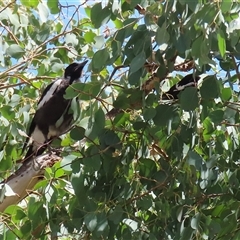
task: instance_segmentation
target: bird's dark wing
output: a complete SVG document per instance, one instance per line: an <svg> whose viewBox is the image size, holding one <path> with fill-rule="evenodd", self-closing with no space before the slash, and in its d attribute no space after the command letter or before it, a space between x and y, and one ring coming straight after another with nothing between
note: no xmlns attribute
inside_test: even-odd
<svg viewBox="0 0 240 240"><path fill-rule="evenodd" d="M178 94L186 88L192 86L192 87L196 86L198 81L200 78L199 76L195 76L192 74L188 74L190 75L187 75L183 78L177 83L170 88L168 92L164 93L162 97L163 100L169 100L178 99Z"/></svg>
<svg viewBox="0 0 240 240"><path fill-rule="evenodd" d="M53 81L52 83L51 83L44 89L42 94L38 102L38 105L42 100L43 98L52 86L54 83Z"/></svg>
<svg viewBox="0 0 240 240"><path fill-rule="evenodd" d="M34 122L34 117L32 121L30 124L29 131L28 129L28 134L26 135L30 136L26 138L22 151L22 154L24 152L29 142L29 139L32 133L33 132L36 125L35 120Z"/></svg>
<svg viewBox="0 0 240 240"><path fill-rule="evenodd" d="M28 146L29 146L28 150L25 156L25 160L26 159L30 158L33 154L34 153L36 153L36 155L39 155L43 153L46 148L46 146L42 146L45 142L46 144L46 138L42 131L39 128L36 122L36 113L30 125L28 133L28 139L27 137L23 147L22 152L23 153L27 147Z"/></svg>
<svg viewBox="0 0 240 240"><path fill-rule="evenodd" d="M69 109L71 105L71 100L68 100L64 98L65 91L68 86L69 85L67 81L62 81L58 88L55 92L53 96L40 107L37 111L35 115L35 119L36 123L39 128L44 134L45 135L47 140L49 141L50 139L54 137L59 136L68 129L73 117L73 114L69 112Z"/></svg>
<svg viewBox="0 0 240 240"><path fill-rule="evenodd" d="M63 85L61 84L64 79L58 79L52 83L45 88L41 97L39 101L38 100L37 109L39 109L40 108L54 96L54 94L58 94L57 93L61 87Z"/></svg>
<svg viewBox="0 0 240 240"><path fill-rule="evenodd" d="M23 147L22 152L23 153L30 142L30 145L28 151L25 157L25 159L29 158L36 150L38 148L39 148L38 155L42 154L43 153L45 149L39 147L39 144L35 144L33 140L33 139L40 143L42 141L43 137L43 136L40 131L40 130L37 129L36 115L39 110L37 109L37 110L30 125L28 132L28 136L29 136L26 140ZM58 79L47 86L44 90L39 101L38 102L38 107L39 109L39 106L43 106L46 102L50 100L51 98L56 92L58 88L59 83L60 83L59 79ZM31 135L35 134L34 135L34 136Z"/></svg>

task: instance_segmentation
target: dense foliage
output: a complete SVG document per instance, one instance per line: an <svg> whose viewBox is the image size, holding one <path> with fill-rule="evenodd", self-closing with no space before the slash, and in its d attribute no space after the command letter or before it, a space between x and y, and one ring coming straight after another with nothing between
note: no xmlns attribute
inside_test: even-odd
<svg viewBox="0 0 240 240"><path fill-rule="evenodd" d="M240 48L239 13L240 5L231 1L176 1L132 0L86 1L79 5L65 3L54 0L20 0L19 3L2 1L0 8L0 66L0 166L1 178L5 179L19 167L17 161L23 157L21 152L28 126L42 89L58 76L62 76L64 67L74 61L90 60L80 83L75 84L67 90L66 98L80 97L80 108L76 101L72 107L75 113L76 124L74 128L60 140L55 141L54 146L61 148L62 161L46 169L45 178L35 187L35 191L18 206L11 206L3 213L0 228L1 238L10 239L46 239L58 237L62 239L207 239L240 239L239 210L240 206L239 133L239 96L238 85L240 80L239 67ZM179 101L161 101L162 93L179 80L188 72L207 73L199 89L189 88L182 92Z"/></svg>

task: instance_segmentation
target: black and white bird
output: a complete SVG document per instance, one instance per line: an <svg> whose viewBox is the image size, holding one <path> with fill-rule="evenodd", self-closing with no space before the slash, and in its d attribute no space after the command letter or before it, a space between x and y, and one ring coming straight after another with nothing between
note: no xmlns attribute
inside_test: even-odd
<svg viewBox="0 0 240 240"><path fill-rule="evenodd" d="M72 99L65 99L64 96L66 90L73 82L78 81L82 74L82 70L88 61L85 61L81 63L72 63L66 68L64 73L64 77L56 80L50 84L45 88L41 97L38 103L36 112L29 127L28 136L24 145L23 150L24 151L28 145L28 150L25 156L24 161L32 157L30 156L37 156L42 154L46 149L48 145L53 139L53 138L58 137L63 134L69 130L73 121L73 113L69 112Z"/></svg>
<svg viewBox="0 0 240 240"><path fill-rule="evenodd" d="M177 83L170 88L168 92L164 93L162 97L163 100L169 100L178 99L178 94L186 88L189 87L197 87L198 79L199 81L200 77L193 74L188 74L190 75L187 75L183 78Z"/></svg>

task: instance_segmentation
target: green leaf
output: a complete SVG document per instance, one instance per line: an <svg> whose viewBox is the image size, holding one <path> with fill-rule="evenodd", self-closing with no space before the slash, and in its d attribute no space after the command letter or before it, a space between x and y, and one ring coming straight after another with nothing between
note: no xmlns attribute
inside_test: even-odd
<svg viewBox="0 0 240 240"><path fill-rule="evenodd" d="M182 91L179 95L180 95L180 106L183 110L188 111L194 110L198 107L199 103L198 92L197 88L193 87L188 87Z"/></svg>
<svg viewBox="0 0 240 240"><path fill-rule="evenodd" d="M94 42L93 47L97 49L101 49L104 45L105 44L105 40L103 35L99 36L95 36L94 38Z"/></svg>
<svg viewBox="0 0 240 240"><path fill-rule="evenodd" d="M19 220L24 219L26 216L26 214L22 209L18 208L20 209L16 209L16 213L15 218Z"/></svg>
<svg viewBox="0 0 240 240"><path fill-rule="evenodd" d="M223 121L224 111L220 110L216 110L214 111L209 114L209 118L211 119L213 123L218 124L222 122Z"/></svg>
<svg viewBox="0 0 240 240"><path fill-rule="evenodd" d="M46 41L49 36L51 28L50 30L49 26L45 25L43 25L43 26L36 35L36 39L40 42L42 42Z"/></svg>
<svg viewBox="0 0 240 240"><path fill-rule="evenodd" d="M58 3L58 0L47 0L47 5L52 15L53 14L58 14L60 11Z"/></svg>
<svg viewBox="0 0 240 240"><path fill-rule="evenodd" d="M105 115L102 109L103 108L99 108L95 113L94 117L94 121L90 127L86 129L85 135L92 139L95 139L103 130L105 126Z"/></svg>
<svg viewBox="0 0 240 240"><path fill-rule="evenodd" d="M79 94L78 90L77 92L76 89L71 86L73 85L69 86L66 90L66 92L64 96L65 99L73 99L73 98L78 96Z"/></svg>
<svg viewBox="0 0 240 240"><path fill-rule="evenodd" d="M168 32L167 31L166 25L164 23L162 27L158 27L156 35L156 43L157 41L158 45L161 45L165 43L167 44L169 42L170 36Z"/></svg>
<svg viewBox="0 0 240 240"><path fill-rule="evenodd" d="M79 42L75 34L71 33L69 33L65 35L65 43L70 46L75 46L79 44Z"/></svg>
<svg viewBox="0 0 240 240"><path fill-rule="evenodd" d="M218 82L215 76L209 76L205 78L201 87L200 88L201 97L205 99L211 99L219 97L219 93L220 91Z"/></svg>
<svg viewBox="0 0 240 240"><path fill-rule="evenodd" d="M196 230L199 229L200 225L199 222L200 224L200 214L198 213L192 218L191 223L191 227Z"/></svg>
<svg viewBox="0 0 240 240"><path fill-rule="evenodd" d="M146 121L147 121L153 118L154 116L155 118L156 113L156 109L152 108L146 108L148 109L144 109L143 116Z"/></svg>
<svg viewBox="0 0 240 240"><path fill-rule="evenodd" d="M26 220L22 226L21 226L20 230L23 235L23 236L28 237L26 236L30 235L31 227L31 222L29 219L27 222Z"/></svg>
<svg viewBox="0 0 240 240"><path fill-rule="evenodd" d="M192 48L192 56L196 58L200 57L201 55L201 49L200 47L203 41L203 37L201 36L197 38L193 41Z"/></svg>
<svg viewBox="0 0 240 240"><path fill-rule="evenodd" d="M156 114L154 118L153 119L154 123L158 126L165 126L167 125L169 120L173 119L173 118L175 115L175 107L167 105L160 105L158 106L157 106L155 110L156 110Z"/></svg>
<svg viewBox="0 0 240 240"><path fill-rule="evenodd" d="M124 126L124 125L129 119L130 115L127 113L121 113L119 114L115 117L113 121L113 125L117 127L120 126Z"/></svg>
<svg viewBox="0 0 240 240"><path fill-rule="evenodd" d="M0 112L2 115L4 117L9 120L11 120L14 116L14 112L11 106L7 105L4 105L1 109L0 107Z"/></svg>
<svg viewBox="0 0 240 240"><path fill-rule="evenodd" d="M97 225L97 217L95 213L89 213L84 216L84 221L88 230L91 232L93 232Z"/></svg>
<svg viewBox="0 0 240 240"><path fill-rule="evenodd" d="M20 0L20 1L24 6L29 7L37 7L39 3L39 0Z"/></svg>
<svg viewBox="0 0 240 240"><path fill-rule="evenodd" d="M233 2L228 0L222 0L220 3L222 12L225 13L229 12L230 10L231 12L231 9Z"/></svg>
<svg viewBox="0 0 240 240"><path fill-rule="evenodd" d="M118 224L122 221L122 217L124 212L121 206L117 205L114 210L109 216L109 220L114 222L114 224Z"/></svg>
<svg viewBox="0 0 240 240"><path fill-rule="evenodd" d="M108 22L110 18L112 13L108 6L102 9L102 4L100 3L96 3L91 9L91 21L95 28L100 28L100 27Z"/></svg>
<svg viewBox="0 0 240 240"><path fill-rule="evenodd" d="M91 15L91 7L89 6L85 6L87 7L84 7L85 12L88 17L92 16Z"/></svg>
<svg viewBox="0 0 240 240"><path fill-rule="evenodd" d="M131 61L130 66L130 74L131 74L137 71L141 68L142 68L144 64L146 61L146 57L144 52L142 52L139 54Z"/></svg>
<svg viewBox="0 0 240 240"><path fill-rule="evenodd" d="M10 55L12 57L17 59L21 58L24 54L25 52L23 48L16 44L13 44L6 49L6 54Z"/></svg>
<svg viewBox="0 0 240 240"><path fill-rule="evenodd" d="M226 234L230 234L237 229L237 223L236 216L233 214L229 214L229 216L227 216L227 217L223 219L225 223L225 227L222 227L219 233L220 236L222 237L226 235Z"/></svg>
<svg viewBox="0 0 240 240"><path fill-rule="evenodd" d="M202 164L202 160L201 156L194 151L189 151L189 152L186 158L186 162L190 165L194 166L197 170L201 170Z"/></svg>
<svg viewBox="0 0 240 240"><path fill-rule="evenodd" d="M147 123L142 121L135 121L133 124L133 126L134 130L138 130L145 129L147 125Z"/></svg>
<svg viewBox="0 0 240 240"><path fill-rule="evenodd" d="M128 81L130 85L132 85L139 86L141 82L140 80L142 75L142 69L140 68L139 70L135 72L130 74L128 78Z"/></svg>
<svg viewBox="0 0 240 240"><path fill-rule="evenodd" d="M100 14L102 10L102 5L100 1L99 3L96 3L93 7L92 5L91 12L91 16L90 14L91 20L91 21L96 28L99 28L101 25L101 20L100 22L101 17Z"/></svg>
<svg viewBox="0 0 240 240"><path fill-rule="evenodd" d="M175 46L176 44L176 49L181 53L182 53L189 49L191 44L191 37L189 32L187 31L183 33L179 33L181 34L175 39L176 42Z"/></svg>
<svg viewBox="0 0 240 240"><path fill-rule="evenodd" d="M73 188L79 202L84 204L86 200L86 191L84 187L84 175L82 174L83 173L78 171L80 170L76 168L77 164L76 160L72 165L73 171L71 182Z"/></svg>
<svg viewBox="0 0 240 240"><path fill-rule="evenodd" d="M144 198L139 200L138 202L137 200L137 206L142 209L145 210L147 210L152 207L153 202L152 201L151 197L144 197Z"/></svg>
<svg viewBox="0 0 240 240"><path fill-rule="evenodd" d="M160 170L161 171L157 171L153 176L153 177L159 184L163 184L167 179L168 175L166 171Z"/></svg>
<svg viewBox="0 0 240 240"><path fill-rule="evenodd" d="M103 108L99 108L95 113L94 121L96 122L99 128L99 129L103 129L105 126L105 114L102 109Z"/></svg>
<svg viewBox="0 0 240 240"><path fill-rule="evenodd" d="M181 240L192 239L192 234L193 236L194 230L189 226L185 228L183 228L183 231L181 233L181 238L178 239Z"/></svg>
<svg viewBox="0 0 240 240"><path fill-rule="evenodd" d="M98 72L99 72L106 67L107 62L109 59L109 52L107 48L103 48L105 49L102 49L96 52L93 57L92 62L92 67L93 71Z"/></svg>
<svg viewBox="0 0 240 240"><path fill-rule="evenodd" d="M115 35L115 40L119 41L122 45L125 38L127 38L132 35L134 31L133 28L137 21L137 19L135 18L129 18L131 19L127 19L123 24L124 24L124 27L117 31Z"/></svg>
<svg viewBox="0 0 240 240"><path fill-rule="evenodd" d="M226 45L225 36L222 30L220 29L218 29L217 38L218 42L218 46L221 56L224 57L225 55L226 49Z"/></svg>
<svg viewBox="0 0 240 240"><path fill-rule="evenodd" d="M116 60L121 54L121 43L117 41L112 41L111 45L112 51L112 58L110 60L110 64L114 63Z"/></svg>
<svg viewBox="0 0 240 240"><path fill-rule="evenodd" d="M108 226L108 222L105 214L103 213L98 213L97 216L97 225L94 231L93 238L105 237L104 238L105 240L107 236L108 238L108 230L109 230Z"/></svg>
<svg viewBox="0 0 240 240"><path fill-rule="evenodd" d="M87 43L93 43L94 41L95 36L96 38L96 34L94 32L90 31L86 32L84 35L84 39L85 39ZM99 39L95 40L95 41L99 41L97 40ZM102 46L102 43L101 44Z"/></svg>
<svg viewBox="0 0 240 240"><path fill-rule="evenodd" d="M130 107L130 105L128 101L126 101L127 97L128 96L124 93L120 93L117 97L118 98L114 101L113 106L118 109L126 109Z"/></svg>
<svg viewBox="0 0 240 240"><path fill-rule="evenodd" d="M204 133L208 133L209 134L213 132L214 130L213 124L211 120L209 119L211 118L206 118L203 122L204 129Z"/></svg>
<svg viewBox="0 0 240 240"><path fill-rule="evenodd" d="M221 99L224 101L229 101L231 99L232 95L232 93L231 88L223 88L222 90Z"/></svg>
<svg viewBox="0 0 240 240"><path fill-rule="evenodd" d="M142 158L139 161L139 174L142 176L147 178L148 177L152 177L157 170L156 164L152 159Z"/></svg>
<svg viewBox="0 0 240 240"><path fill-rule="evenodd" d="M62 63L54 63L52 66L52 71L57 73L63 69L64 68L64 64Z"/></svg>
<svg viewBox="0 0 240 240"><path fill-rule="evenodd" d="M178 206L176 213L175 212L178 221L181 222L183 214L183 208L181 205L179 208Z"/></svg>
<svg viewBox="0 0 240 240"><path fill-rule="evenodd" d="M101 82L90 82L88 83L75 83L68 87L64 96L65 99L71 99L75 97L78 97L79 100L90 100L95 98L98 94L100 90L102 85Z"/></svg>
<svg viewBox="0 0 240 240"><path fill-rule="evenodd" d="M74 140L78 141L84 138L85 136L85 129L81 127L76 126L76 127L73 128L70 133L70 137Z"/></svg>
<svg viewBox="0 0 240 240"><path fill-rule="evenodd" d="M236 113L237 115L237 110L235 110L236 108L234 104L230 105L228 105L230 106L226 108L224 114L224 119L230 123L235 123Z"/></svg>
<svg viewBox="0 0 240 240"><path fill-rule="evenodd" d="M209 231L210 235L209 237L213 238L217 235L216 234L220 233L222 228L221 229L220 222L216 221L218 220L214 218L209 225L209 229L211 229L210 233ZM235 240L239 239L239 237L236 239ZM236 236L236 234L233 235ZM232 239L234 240L234 238Z"/></svg>
<svg viewBox="0 0 240 240"><path fill-rule="evenodd" d="M99 151L99 149L98 149L94 147L93 149L92 147L91 155L94 155L91 157L86 157L83 159L84 171L90 173L88 174L93 174L94 172L99 170L101 166L101 162L99 156L98 157Z"/></svg>
<svg viewBox="0 0 240 240"><path fill-rule="evenodd" d="M119 29L123 27L123 22L121 20L117 19L113 21L114 24L117 29ZM115 2L116 2L116 1L115 0Z"/></svg>
<svg viewBox="0 0 240 240"><path fill-rule="evenodd" d="M99 141L102 148L102 149L106 149L107 148L111 150L111 151L115 151L115 149L121 149L122 146L121 141L117 134L113 131L112 130L104 129L99 136Z"/></svg>
<svg viewBox="0 0 240 240"><path fill-rule="evenodd" d="M41 3L40 2L38 6L39 16L42 22L46 22L48 18L49 14L48 8L47 8L45 4ZM60 23L56 24L59 25L59 24L61 25Z"/></svg>

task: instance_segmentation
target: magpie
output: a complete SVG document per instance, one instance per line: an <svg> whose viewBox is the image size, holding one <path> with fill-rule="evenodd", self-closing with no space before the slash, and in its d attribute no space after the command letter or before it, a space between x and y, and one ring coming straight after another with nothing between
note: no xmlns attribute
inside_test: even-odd
<svg viewBox="0 0 240 240"><path fill-rule="evenodd" d="M82 74L82 70L88 61L85 61L81 63L72 63L66 68L64 73L64 77L58 79L53 82L47 86L44 90L42 95L39 100L37 105L37 109L30 125L28 133L28 137L25 142L22 153L28 145L28 150L23 161L26 160L35 155L36 156L41 155L46 149L48 145L54 139L52 138L58 137L66 132L70 129L73 119L73 114L69 112L71 104L72 99L65 99L64 96L66 90L73 82L78 81Z"/></svg>
<svg viewBox="0 0 240 240"><path fill-rule="evenodd" d="M192 74L188 74L190 75L187 75L183 78L177 83L170 88L168 92L164 93L162 97L163 100L171 100L178 99L178 94L186 88L189 87L196 87L197 85L197 83L200 78L199 76L196 76Z"/></svg>

